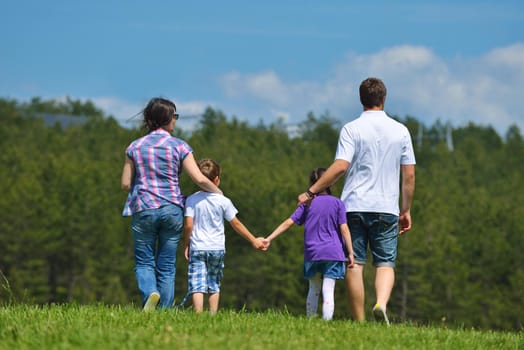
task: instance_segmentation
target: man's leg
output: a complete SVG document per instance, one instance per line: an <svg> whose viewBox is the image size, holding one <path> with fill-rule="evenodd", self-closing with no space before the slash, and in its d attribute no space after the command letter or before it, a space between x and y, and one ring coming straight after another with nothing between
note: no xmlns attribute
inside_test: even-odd
<svg viewBox="0 0 524 350"><path fill-rule="evenodd" d="M364 265L356 264L355 263L354 267L346 269L346 274L345 278L348 294L348 299L354 321L365 321L364 303L365 295L364 290L363 273Z"/></svg>
<svg viewBox="0 0 524 350"><path fill-rule="evenodd" d="M385 311L389 300L394 285L395 275L394 268L385 266L379 267L376 268L375 285L376 298L376 303L380 305Z"/></svg>

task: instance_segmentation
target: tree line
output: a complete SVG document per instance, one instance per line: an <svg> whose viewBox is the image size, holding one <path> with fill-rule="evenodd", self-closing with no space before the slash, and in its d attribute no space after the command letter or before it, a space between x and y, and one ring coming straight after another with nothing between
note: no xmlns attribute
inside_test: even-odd
<svg viewBox="0 0 524 350"><path fill-rule="evenodd" d="M0 290L0 304L23 302L42 304L72 302L81 303L140 304L133 269L133 249L129 218L120 217L126 195L120 189L120 177L126 145L144 133L138 128L125 128L90 102L42 100L36 97L28 102L0 99ZM412 133L417 160L415 197L412 208L413 229L399 240L396 282L388 312L393 320L506 330L522 330L524 309L524 209L522 197L524 190L524 143L520 129L512 125L502 137L490 126L470 124L453 128L439 121L428 127L410 115L399 119ZM290 138L283 123L250 125L209 107L200 119L198 128L191 133L176 129L176 135L192 145L196 159L210 157L218 161L223 169L221 187L239 210L239 217L256 236L266 236L295 209L297 194L307 189L309 172L315 167L329 165L334 157L341 121L328 114L317 117L310 112L300 127L300 136ZM303 242L302 229L295 226L272 244L268 252L255 251L226 224L226 259L220 307L252 310L285 309L294 314L304 314L307 283L302 277ZM39 112L85 116L88 122L67 127L58 124L48 127L38 116ZM175 296L178 303L187 291L187 264L179 248ZM336 318L350 318L344 283L339 280L336 287ZM367 305L371 308L373 301L373 266L365 267ZM181 186L186 196L197 190L184 173ZM340 195L342 184L341 180L333 189L335 195ZM453 149L445 143L451 129Z"/></svg>

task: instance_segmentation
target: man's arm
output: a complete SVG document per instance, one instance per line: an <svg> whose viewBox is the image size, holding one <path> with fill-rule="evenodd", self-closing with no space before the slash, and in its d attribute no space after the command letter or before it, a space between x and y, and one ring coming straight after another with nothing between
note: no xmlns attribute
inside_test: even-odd
<svg viewBox="0 0 524 350"><path fill-rule="evenodd" d="M322 191L336 183L341 176L347 171L350 165L348 161L340 159L336 159L330 166L322 175L315 184L314 184L307 190L314 194ZM298 196L298 205L305 203L312 199L312 198L306 191Z"/></svg>
<svg viewBox="0 0 524 350"><path fill-rule="evenodd" d="M401 168L402 179L401 198L401 207L399 219L399 226L400 224L399 234L401 235L410 230L412 225L412 222L410 212L411 204L413 199L415 188L415 164L409 165L402 165Z"/></svg>

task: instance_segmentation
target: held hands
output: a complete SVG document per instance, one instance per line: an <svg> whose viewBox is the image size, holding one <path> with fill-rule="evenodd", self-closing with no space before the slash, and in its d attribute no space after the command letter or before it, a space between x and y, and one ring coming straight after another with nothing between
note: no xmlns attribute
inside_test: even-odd
<svg viewBox="0 0 524 350"><path fill-rule="evenodd" d="M270 241L265 238L261 237L257 237L253 243L253 247L258 250L267 251L269 247L270 243Z"/></svg>

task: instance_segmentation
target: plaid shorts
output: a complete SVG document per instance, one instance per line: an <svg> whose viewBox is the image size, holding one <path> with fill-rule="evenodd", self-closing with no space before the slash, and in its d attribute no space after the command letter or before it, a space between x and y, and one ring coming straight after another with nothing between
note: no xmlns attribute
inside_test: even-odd
<svg viewBox="0 0 524 350"><path fill-rule="evenodd" d="M196 251L191 251L188 266L188 285L189 293L219 293L220 291L221 280L223 276L225 250L213 251L208 251L198 250Z"/></svg>

